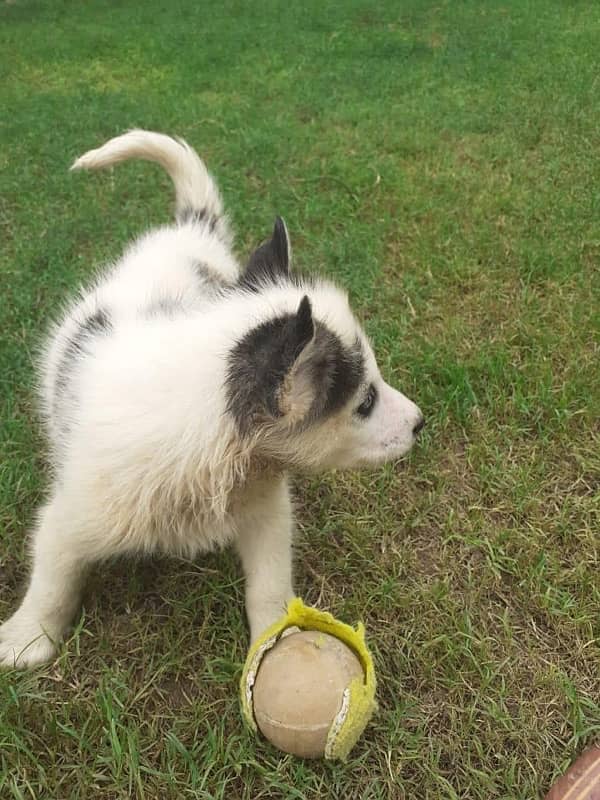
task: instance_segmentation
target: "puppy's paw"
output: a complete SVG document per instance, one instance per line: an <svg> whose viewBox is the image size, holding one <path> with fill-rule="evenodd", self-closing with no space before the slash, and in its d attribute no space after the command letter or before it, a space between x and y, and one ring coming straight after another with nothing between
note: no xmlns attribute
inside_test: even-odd
<svg viewBox="0 0 600 800"><path fill-rule="evenodd" d="M28 668L52 660L58 651L56 645L41 628L38 622L27 617L20 616L18 612L0 627L0 668Z"/></svg>

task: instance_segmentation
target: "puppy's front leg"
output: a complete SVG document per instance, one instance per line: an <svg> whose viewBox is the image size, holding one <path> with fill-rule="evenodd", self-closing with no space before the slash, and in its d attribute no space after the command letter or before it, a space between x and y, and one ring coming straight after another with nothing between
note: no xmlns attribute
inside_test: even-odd
<svg viewBox="0 0 600 800"><path fill-rule="evenodd" d="M0 667L28 667L50 660L56 654L56 645L70 624L79 604L81 584L87 567L94 556L94 543L85 536L85 531L78 529L68 506L56 498L41 510L37 527L33 537L33 568L28 589L19 608L0 628Z"/></svg>
<svg viewBox="0 0 600 800"><path fill-rule="evenodd" d="M237 548L241 558L246 580L246 610L250 626L252 642L270 625L284 614L287 603L294 595L292 587L292 557L291 546L293 522L291 504L286 479L278 478L269 483L263 482L253 488L242 512L237 543Z"/></svg>

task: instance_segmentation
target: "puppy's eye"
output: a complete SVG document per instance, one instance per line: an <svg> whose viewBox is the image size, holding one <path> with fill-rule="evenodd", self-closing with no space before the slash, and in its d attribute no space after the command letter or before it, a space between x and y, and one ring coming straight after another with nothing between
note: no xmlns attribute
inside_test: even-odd
<svg viewBox="0 0 600 800"><path fill-rule="evenodd" d="M377 398L377 391L374 385L372 383L369 387L365 400L357 408L355 413L361 417L366 418L370 415L375 405Z"/></svg>

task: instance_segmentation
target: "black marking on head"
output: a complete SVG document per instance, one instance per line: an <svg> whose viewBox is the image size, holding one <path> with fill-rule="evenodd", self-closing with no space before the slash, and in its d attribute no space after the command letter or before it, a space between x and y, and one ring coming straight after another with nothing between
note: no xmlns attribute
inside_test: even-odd
<svg viewBox="0 0 600 800"><path fill-rule="evenodd" d="M275 283L290 276L290 245L287 230L283 219L278 216L275 221L274 228L271 238L256 249L250 257L240 283L243 287L256 292L263 286Z"/></svg>
<svg viewBox="0 0 600 800"><path fill-rule="evenodd" d="M302 316L288 313L262 323L250 331L237 343L229 357L227 381L228 407L243 433L249 433L256 419L275 418L281 416L276 393L301 352L313 334L309 303L310 324L306 321L307 311L304 297L301 304Z"/></svg>
<svg viewBox="0 0 600 800"><path fill-rule="evenodd" d="M101 335L108 335L112 330L112 322L107 311L102 308L98 308L80 323L78 329L67 343L58 367L55 388L56 395L60 396L67 388L72 374L74 365L77 360L89 354L89 345L94 338Z"/></svg>
<svg viewBox="0 0 600 800"><path fill-rule="evenodd" d="M184 224L191 223L201 225L208 228L211 233L214 233L218 223L218 217L210 213L207 208L198 209L191 207L186 207L177 213L177 219L180 224Z"/></svg>
<svg viewBox="0 0 600 800"><path fill-rule="evenodd" d="M314 320L309 298L304 296L295 314L285 314L265 322L250 331L236 345L230 354L227 380L228 410L232 413L242 434L249 434L257 424L285 416L281 403L281 393L286 381L295 369L302 372L303 384L310 386L311 405L301 419L293 421L297 429L301 429L336 412L346 404L362 383L365 369L361 343L358 339L352 348L346 347L335 333L324 324Z"/></svg>
<svg viewBox="0 0 600 800"><path fill-rule="evenodd" d="M321 418L325 418L341 409L355 393L364 379L365 367L361 341L357 338L351 348L345 346L336 334L323 324L317 324L313 350L308 363L314 385L319 388L309 416L311 423Z"/></svg>

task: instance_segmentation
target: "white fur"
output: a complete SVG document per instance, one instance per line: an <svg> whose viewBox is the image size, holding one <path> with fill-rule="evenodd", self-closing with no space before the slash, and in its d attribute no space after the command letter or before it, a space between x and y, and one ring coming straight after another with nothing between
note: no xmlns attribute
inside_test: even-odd
<svg viewBox="0 0 600 800"><path fill-rule="evenodd" d="M223 208L221 198L214 182L203 162L187 143L159 133L140 130L132 130L127 133L109 140L100 148L89 151L74 162L71 169L101 169L134 158L146 160L160 164L170 176L175 186L177 211L181 212L190 207L204 208L218 218L223 216Z"/></svg>
<svg viewBox="0 0 600 800"><path fill-rule="evenodd" d="M0 629L0 665L30 666L51 658L77 610L82 582L91 564L115 555L157 551L189 556L234 542L246 574L246 604L253 640L283 612L286 601L293 595L291 576L292 513L286 474L287 467L316 469L374 464L403 455L412 446L419 408L383 382L369 344L351 312L344 292L323 281L310 286L274 285L259 292L227 291L240 277L240 268L230 248L231 236L215 184L198 156L184 143L159 134L134 130L77 159L74 168L101 168L135 156L160 163L174 180L178 212L204 208L214 216L214 226L184 222L159 229L142 236L73 304L51 334L42 363L41 396L52 452L54 479L48 502L40 511L32 542L33 567L29 587L19 609ZM303 296L309 294L314 318L326 323L348 348L359 338L366 358L365 383L340 411L299 433L284 415L253 435L241 436L226 404L228 356L235 343L256 325L285 313L294 314ZM57 392L57 380L64 371L65 354L87 319L100 309L110 313L111 331L86 340L86 352L71 360L67 391ZM358 420L355 410L372 382L380 396L371 418ZM311 390L292 374L289 381L296 408L301 409ZM176 304L173 315L153 314L153 305L163 302Z"/></svg>

